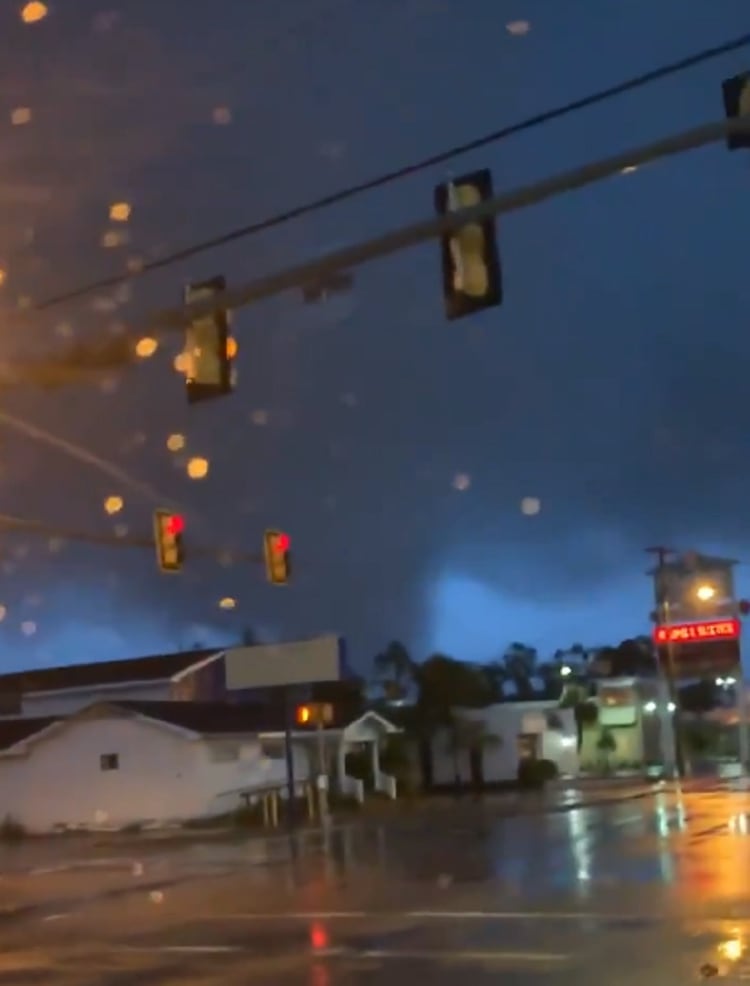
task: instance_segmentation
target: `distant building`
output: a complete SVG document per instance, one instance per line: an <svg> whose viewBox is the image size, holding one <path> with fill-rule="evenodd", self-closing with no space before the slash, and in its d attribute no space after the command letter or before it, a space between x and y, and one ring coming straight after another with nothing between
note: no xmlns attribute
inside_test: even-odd
<svg viewBox="0 0 750 986"><path fill-rule="evenodd" d="M439 731L423 751L422 770L426 787L454 786L455 782L479 788L502 784L516 779L520 760L529 757L552 760L562 776L575 776L578 772L577 735L573 709L561 709L556 701L537 700L499 703L480 709L454 709L457 718L476 725L455 735L449 730Z"/></svg>
<svg viewBox="0 0 750 986"><path fill-rule="evenodd" d="M143 701L184 701L250 703L272 703L280 698L268 689L228 692L225 678L225 656L235 648L214 648L104 662L95 662L29 670L0 675L0 718L27 716L31 717L66 716L97 702L126 700ZM346 715L353 719L362 709L357 704L358 690L351 685L352 676L342 656L344 672L342 681L294 688L291 701L303 701L320 696L320 700L330 700L333 695L339 704L346 704Z"/></svg>

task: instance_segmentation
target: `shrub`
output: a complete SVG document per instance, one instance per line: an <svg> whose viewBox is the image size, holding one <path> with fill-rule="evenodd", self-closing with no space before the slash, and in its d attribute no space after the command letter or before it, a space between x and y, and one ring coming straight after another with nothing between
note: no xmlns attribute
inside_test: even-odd
<svg viewBox="0 0 750 986"><path fill-rule="evenodd" d="M517 779L520 786L526 789L542 789L547 782L558 776L558 769L556 764L550 760L526 758L520 761L518 766Z"/></svg>
<svg viewBox="0 0 750 986"><path fill-rule="evenodd" d="M0 841L9 842L15 842L22 841L26 835L26 831L22 823L16 819L11 815L6 815L0 824Z"/></svg>
<svg viewBox="0 0 750 986"><path fill-rule="evenodd" d="M538 765L538 768L546 781L554 780L558 778L559 774L559 770L558 766L554 761L547 759L541 759L537 761Z"/></svg>

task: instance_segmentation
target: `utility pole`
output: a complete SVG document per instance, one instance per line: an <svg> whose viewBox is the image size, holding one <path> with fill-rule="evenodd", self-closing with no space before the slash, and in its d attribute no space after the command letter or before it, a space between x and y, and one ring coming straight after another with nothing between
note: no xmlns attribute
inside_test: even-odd
<svg viewBox="0 0 750 986"><path fill-rule="evenodd" d="M676 685L676 667L673 641L668 639L665 647L666 655L666 663L659 662L659 667L664 679L667 703L662 702L662 716L661 721L664 739L663 748L669 771L675 773L678 778L685 777L685 763L681 724L681 713ZM657 615L662 625L668 626L671 621L671 610L668 592L663 590L660 577L666 567L669 556L674 554L674 550L663 546L655 546L645 549L647 553L656 557L656 568L653 574L655 579ZM657 647L657 660L659 655Z"/></svg>

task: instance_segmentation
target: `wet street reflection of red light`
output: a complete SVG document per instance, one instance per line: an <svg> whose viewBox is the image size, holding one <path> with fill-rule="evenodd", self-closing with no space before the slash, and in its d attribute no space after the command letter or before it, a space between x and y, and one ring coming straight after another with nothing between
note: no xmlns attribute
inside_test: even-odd
<svg viewBox="0 0 750 986"><path fill-rule="evenodd" d="M327 931L324 925L318 922L313 922L310 927L310 940L312 949L318 951L328 948L329 944L329 939Z"/></svg>

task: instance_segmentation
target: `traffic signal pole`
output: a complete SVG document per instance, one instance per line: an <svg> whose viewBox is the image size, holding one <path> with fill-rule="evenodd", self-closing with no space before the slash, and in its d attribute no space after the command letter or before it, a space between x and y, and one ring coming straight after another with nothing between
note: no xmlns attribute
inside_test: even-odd
<svg viewBox="0 0 750 986"><path fill-rule="evenodd" d="M684 744L682 740L681 715L678 692L676 686L676 665L673 641L668 637L665 649L666 653L666 663L659 662L659 666L666 688L667 705L662 714L661 723L664 734L662 746L668 771L679 779L685 776ZM659 598L660 583L659 576L665 567L670 550L662 546L646 549L648 553L656 555L657 562L655 575L657 590L657 611L663 625L668 626L671 621L671 612L668 592L663 599ZM659 655L657 646L657 661ZM673 709L670 713L670 703Z"/></svg>
<svg viewBox="0 0 750 986"><path fill-rule="evenodd" d="M190 304L157 312L148 320L147 329L183 329L196 320L212 315L219 311L234 310L293 289L299 289L324 277L350 270L367 262L460 230L467 225L480 224L498 215L518 211L564 193L578 189L620 173L626 168L636 167L724 140L732 134L750 135L750 114L738 118L705 125L601 160L487 200L478 205L418 222L253 281L248 284Z"/></svg>
<svg viewBox="0 0 750 986"><path fill-rule="evenodd" d="M287 782L287 807L286 818L292 858L297 859L297 844L295 836L296 824L296 805L295 801L296 789L293 748L292 741L293 710L289 686L283 686L282 695L284 718L284 739Z"/></svg>

